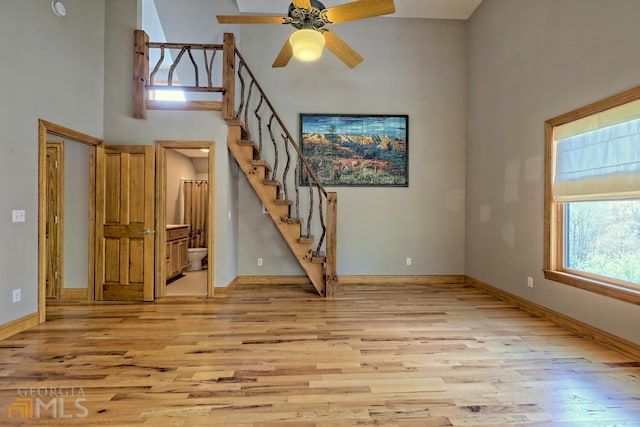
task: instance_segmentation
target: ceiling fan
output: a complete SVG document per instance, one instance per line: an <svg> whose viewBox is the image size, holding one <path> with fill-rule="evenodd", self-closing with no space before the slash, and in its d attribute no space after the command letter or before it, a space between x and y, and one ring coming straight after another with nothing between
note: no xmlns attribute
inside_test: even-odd
<svg viewBox="0 0 640 427"><path fill-rule="evenodd" d="M320 57L324 45L349 67L354 69L363 59L360 55L326 26L330 24L336 24L394 13L395 9L394 0L360 0L332 7L327 8L318 0L293 0L289 8L287 16L241 15L234 16L222 15L217 16L218 22L222 24L289 24L297 29L285 43L271 67L283 67L287 65L292 56L303 61L313 61Z"/></svg>

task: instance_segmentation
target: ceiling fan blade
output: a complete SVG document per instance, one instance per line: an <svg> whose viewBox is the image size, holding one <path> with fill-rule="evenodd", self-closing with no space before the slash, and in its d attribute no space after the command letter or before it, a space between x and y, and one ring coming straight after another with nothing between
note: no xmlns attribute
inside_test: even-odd
<svg viewBox="0 0 640 427"><path fill-rule="evenodd" d="M390 14L395 12L395 7L394 0L360 0L350 3L348 3L326 9L326 15L330 22L336 24L367 18Z"/></svg>
<svg viewBox="0 0 640 427"><path fill-rule="evenodd" d="M293 51L290 43L288 39L285 42L285 43L277 57L272 65L273 68L277 68L286 66L290 60L293 55Z"/></svg>
<svg viewBox="0 0 640 427"><path fill-rule="evenodd" d="M311 9L311 1L309 0L293 0L293 3L296 7L306 9Z"/></svg>
<svg viewBox="0 0 640 427"><path fill-rule="evenodd" d="M355 67L363 61L363 58L353 49L334 33L330 31L326 31L322 33L325 37L326 47L348 66L351 68Z"/></svg>
<svg viewBox="0 0 640 427"><path fill-rule="evenodd" d="M218 22L222 24L283 24L286 17L278 16L272 16L250 15L218 15L217 18Z"/></svg>

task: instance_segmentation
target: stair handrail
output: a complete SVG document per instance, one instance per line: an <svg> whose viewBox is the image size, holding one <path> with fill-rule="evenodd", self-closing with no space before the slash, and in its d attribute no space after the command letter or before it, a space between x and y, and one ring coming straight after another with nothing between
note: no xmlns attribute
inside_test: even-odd
<svg viewBox="0 0 640 427"><path fill-rule="evenodd" d="M304 155L278 114L263 90L255 76L251 71L246 62L236 47L235 53L243 67L247 72L251 78L253 83L258 90L277 121L281 128L286 133L286 138L294 148L298 154L306 169L306 172L312 177L314 182L326 197L328 193L311 167L307 159ZM242 105L236 113L234 119L239 119L242 112Z"/></svg>
<svg viewBox="0 0 640 427"><path fill-rule="evenodd" d="M285 141L285 149L292 147L298 155L298 159L306 174L310 198L309 214L306 224L306 236L311 234L311 224L313 216L313 193L312 186L316 185L319 198L318 207L320 226L322 233L317 243L316 252L319 252L327 234L323 197L329 206L327 191L312 168L308 160L291 134L243 57L235 45L235 36L226 32L224 42L224 58L225 69L223 73L223 78L225 89L223 93L223 104L227 104L223 109L223 118L230 120L240 120L244 112L244 124L248 133L249 129L249 104L252 92L256 90L260 95L259 105L265 104L271 116L267 127L270 132L272 141L276 146L275 151L276 159L273 172L274 178L277 171L277 161L278 157L277 146L271 131L271 122L275 119L282 132L281 136ZM235 97L236 93L235 83L236 75L240 83L239 107L235 108L236 101ZM246 84L242 74L243 70L251 81L248 86L248 93L246 98L244 92ZM282 183L286 198L288 197L287 184L287 179L285 175ZM296 209L298 209L298 190L296 192ZM233 78L225 74L233 72ZM299 183L297 178L295 184L297 190ZM261 139L258 146L262 146ZM259 123L259 132L262 129ZM236 71L236 59L238 64ZM287 157L289 163L290 156ZM301 212L296 212L299 216Z"/></svg>

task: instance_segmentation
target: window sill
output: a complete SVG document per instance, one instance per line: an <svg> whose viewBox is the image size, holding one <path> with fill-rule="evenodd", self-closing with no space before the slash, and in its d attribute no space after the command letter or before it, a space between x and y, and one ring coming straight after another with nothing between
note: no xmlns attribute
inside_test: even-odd
<svg viewBox="0 0 640 427"><path fill-rule="evenodd" d="M565 272L552 270L544 270L544 275L546 279L555 281L606 296L634 304L640 305L640 291L618 285L597 280Z"/></svg>

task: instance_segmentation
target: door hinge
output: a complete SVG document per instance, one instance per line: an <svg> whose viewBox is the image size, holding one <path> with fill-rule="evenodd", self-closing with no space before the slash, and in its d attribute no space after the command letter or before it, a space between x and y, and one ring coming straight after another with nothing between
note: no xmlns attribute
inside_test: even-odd
<svg viewBox="0 0 640 427"><path fill-rule="evenodd" d="M55 271L54 274L54 279L58 279L59 278L59 274L58 271Z"/></svg>
<svg viewBox="0 0 640 427"><path fill-rule="evenodd" d="M58 216L56 215L55 214L53 219L54 223L54 224L58 224Z"/></svg>
<svg viewBox="0 0 640 427"><path fill-rule="evenodd" d="M57 170L58 166L58 160L55 160L55 167Z"/></svg>

